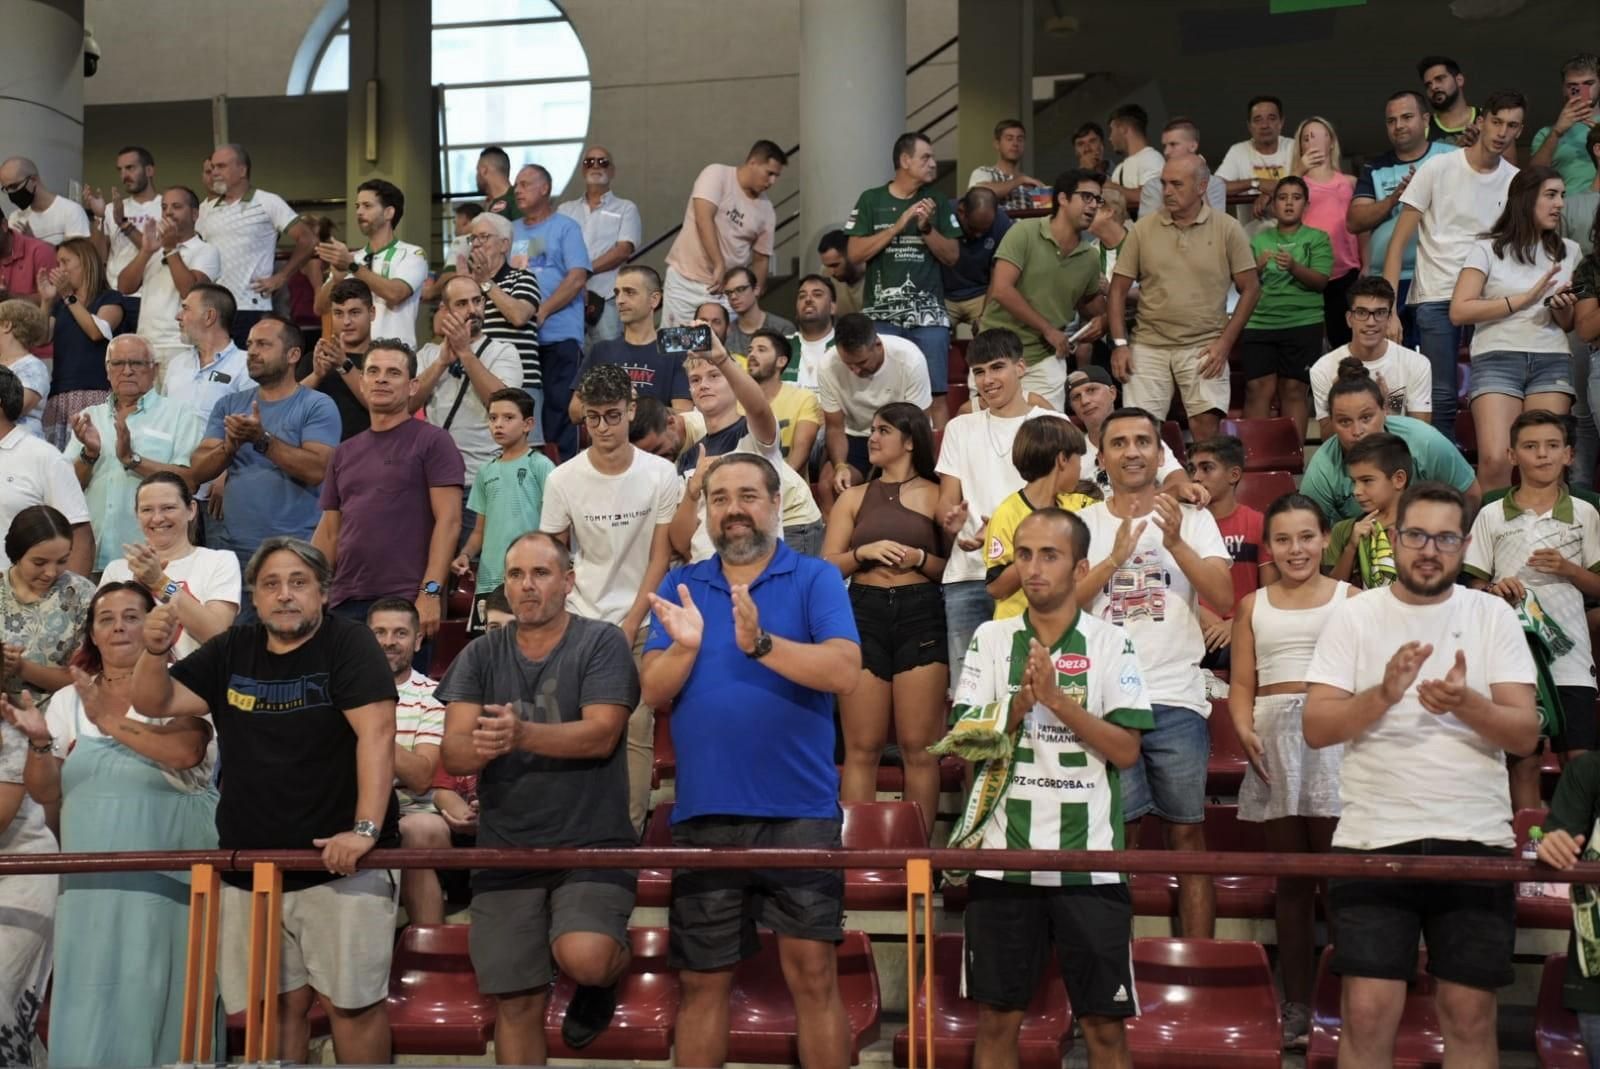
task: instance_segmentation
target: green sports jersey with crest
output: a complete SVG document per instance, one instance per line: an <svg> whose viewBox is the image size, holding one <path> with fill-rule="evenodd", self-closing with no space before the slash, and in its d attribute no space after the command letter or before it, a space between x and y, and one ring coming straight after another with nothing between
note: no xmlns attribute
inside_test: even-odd
<svg viewBox="0 0 1600 1069"><path fill-rule="evenodd" d="M985 849L1112 850L1123 849L1122 799L1119 770L1090 749L1045 706L1037 703L1027 713L1012 744L1009 777L982 822L978 846ZM1081 613L1051 650L1061 688L1090 714L1123 727L1146 731L1155 725L1134 643L1123 629ZM1005 710L1020 687L1030 644L1035 637L1027 614L983 623L975 634L954 696L956 718L985 719ZM1067 886L1122 883L1126 877L1116 872L999 871L979 869L973 875L1038 886ZM985 780L981 767L974 784Z"/></svg>

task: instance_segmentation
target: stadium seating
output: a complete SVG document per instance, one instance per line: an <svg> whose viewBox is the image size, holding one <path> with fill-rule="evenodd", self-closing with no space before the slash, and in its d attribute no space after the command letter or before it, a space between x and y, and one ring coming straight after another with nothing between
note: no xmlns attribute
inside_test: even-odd
<svg viewBox="0 0 1600 1069"><path fill-rule="evenodd" d="M1294 475L1287 471L1278 470L1274 471L1245 472L1235 492L1240 503L1263 512L1277 499L1296 490Z"/></svg>
<svg viewBox="0 0 1600 1069"><path fill-rule="evenodd" d="M1222 433L1238 437L1245 448L1245 470L1250 472L1284 470L1297 473L1304 470L1304 428L1296 428L1293 420L1285 417L1262 419L1222 420Z"/></svg>
<svg viewBox="0 0 1600 1069"><path fill-rule="evenodd" d="M482 1055L493 1032L495 1009L493 1000L479 991L468 953L468 924L412 925L403 930L394 952L388 1006L395 1055Z"/></svg>
<svg viewBox="0 0 1600 1069"><path fill-rule="evenodd" d="M920 803L905 801L876 801L843 804L842 843L848 849L895 848L919 849L929 846ZM881 870L845 869L845 905L848 910L902 910L906 904L906 869L901 867Z"/></svg>
<svg viewBox="0 0 1600 1069"><path fill-rule="evenodd" d="M1208 723L1211 745L1207 768L1206 792L1208 796L1236 794L1247 770L1247 761L1228 709L1228 702L1224 699L1212 699Z"/></svg>
<svg viewBox="0 0 1600 1069"><path fill-rule="evenodd" d="M1160 431L1161 439L1171 452L1177 463L1181 465L1187 465L1187 452L1182 429L1177 421L1169 419L1162 423Z"/></svg>
<svg viewBox="0 0 1600 1069"><path fill-rule="evenodd" d="M475 592L476 568L469 570L464 576L452 573L447 583L447 594L444 615L445 619L468 619L470 615Z"/></svg>
<svg viewBox="0 0 1600 1069"><path fill-rule="evenodd" d="M441 679L453 661L472 637L468 634L467 627L468 622L465 618L441 619L438 631L433 639L428 671L429 676L434 679Z"/></svg>
<svg viewBox="0 0 1600 1069"><path fill-rule="evenodd" d="M1214 878L1217 916L1232 918L1268 918L1274 915L1276 881L1270 876L1223 875ZM1206 848L1211 851L1260 852L1266 849L1259 825L1238 821L1236 805L1213 804L1206 805L1205 822ZM1135 914L1143 916L1175 916L1178 909L1178 876L1166 873L1139 873L1131 877L1131 889ZM1147 814L1140 825L1139 846L1140 851L1166 849L1164 824L1153 814Z"/></svg>
<svg viewBox="0 0 1600 1069"><path fill-rule="evenodd" d="M740 963L734 970L730 1000L727 1058L728 1062L799 1065L794 1006L781 967L777 937L769 931L760 932L761 948L757 955ZM852 1064L859 1059L862 1049L878 1039L881 1009L877 975L869 939L865 932L848 931L837 950L839 992L845 1007L851 1040Z"/></svg>
<svg viewBox="0 0 1600 1069"><path fill-rule="evenodd" d="M670 705L656 711L654 716L651 789L659 788L663 782L674 779L676 770L675 754L670 727Z"/></svg>
<svg viewBox="0 0 1600 1069"><path fill-rule="evenodd" d="M1418 1069L1442 1065L1443 1041L1434 1000L1436 987L1434 980L1426 973L1426 953L1419 949L1416 974L1407 986L1404 1006L1394 1048L1394 1066L1398 1069ZM1340 979L1330 969L1332 950L1330 946L1324 951L1319 967L1311 1005L1312 1027L1306 1060L1307 1069L1336 1069L1340 1027Z"/></svg>
<svg viewBox="0 0 1600 1069"><path fill-rule="evenodd" d="M1562 992L1567 956L1562 953L1549 956L1544 963L1539 991L1535 1022L1535 1045L1541 1069L1587 1069L1589 1063L1580 1032L1577 1015L1563 1005Z"/></svg>
<svg viewBox="0 0 1600 1069"><path fill-rule="evenodd" d="M948 356L948 366L947 385L952 386L966 384L969 370L966 360L967 349L969 342L965 339L952 339Z"/></svg>
<svg viewBox="0 0 1600 1069"><path fill-rule="evenodd" d="M1569 899L1564 897L1524 895L1519 883L1516 900L1516 920L1519 928L1566 930L1571 927L1573 919ZM1514 819L1514 829L1518 854L1528 839L1529 829L1543 824L1547 818L1547 809L1524 809L1516 812Z"/></svg>
<svg viewBox="0 0 1600 1069"><path fill-rule="evenodd" d="M671 903L671 869L640 869L638 875L636 901L636 907L663 908ZM670 820L673 807L672 802L662 802L655 806L648 818L640 845L645 848L662 848L671 846Z"/></svg>
<svg viewBox="0 0 1600 1069"><path fill-rule="evenodd" d="M971 1069L977 1031L978 1005L961 995L964 942L960 933L937 934L933 949L935 964L935 1001L933 1030L936 1064L942 1069ZM1071 1042L1072 1014L1053 954L1022 1022L1019 1041L1019 1064L1022 1069L1058 1069ZM894 1038L893 1062L898 1068L909 1065L909 1030L902 1029ZM927 989L919 983L914 1012L920 1027L926 1013ZM918 1043L919 1065L923 1064L924 1039L919 1030Z"/></svg>
<svg viewBox="0 0 1600 1069"><path fill-rule="evenodd" d="M1126 1023L1133 1063L1143 1069L1202 1069L1206 1067L1281 1069L1281 1020L1271 967L1261 944L1242 941L1143 938L1132 941L1133 967L1140 1014Z"/></svg>
<svg viewBox="0 0 1600 1069"><path fill-rule="evenodd" d="M608 1028L580 1052L570 1049L561 1038L561 1026L576 986L567 976L560 976L552 989L547 1007L545 1028L548 1053L551 1057L632 1061L643 1060L669 1060L681 993L677 977L668 964L668 933L666 928L630 928L632 956L628 969L618 982L616 1011Z"/></svg>

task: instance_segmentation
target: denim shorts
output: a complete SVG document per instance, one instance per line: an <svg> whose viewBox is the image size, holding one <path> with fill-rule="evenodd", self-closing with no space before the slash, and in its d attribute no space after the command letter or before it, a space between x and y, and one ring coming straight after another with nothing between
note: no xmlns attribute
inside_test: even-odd
<svg viewBox="0 0 1600 1069"><path fill-rule="evenodd" d="M1204 820L1205 786L1210 745L1210 737L1206 717L1186 708L1153 703L1154 728L1141 736L1139 761L1120 773L1125 822L1132 823L1151 812L1171 824L1201 824Z"/></svg>
<svg viewBox="0 0 1600 1069"><path fill-rule="evenodd" d="M1522 399L1531 394L1558 393L1576 397L1577 391L1573 381L1570 352L1544 353L1494 351L1471 357L1471 399L1488 394L1498 394Z"/></svg>

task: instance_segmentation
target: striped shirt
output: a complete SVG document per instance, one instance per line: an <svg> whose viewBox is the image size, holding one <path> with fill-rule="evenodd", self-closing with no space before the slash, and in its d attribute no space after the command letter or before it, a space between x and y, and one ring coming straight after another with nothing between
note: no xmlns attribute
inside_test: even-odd
<svg viewBox="0 0 1600 1069"><path fill-rule="evenodd" d="M445 706L433 695L438 683L413 668L407 680L397 685L396 730L395 742L398 747L414 752L418 744L441 746L444 732ZM415 794L396 784L396 792L403 810L428 805L431 789L420 794Z"/></svg>
<svg viewBox="0 0 1600 1069"><path fill-rule="evenodd" d="M298 219L297 213L280 197L270 192L252 188L240 199L230 202L220 197L210 198L201 204L196 229L203 240L217 248L222 260L221 276L214 281L228 289L234 297L239 311L266 311L272 308L271 294L253 292L249 287L254 280L272 275L279 235Z"/></svg>
<svg viewBox="0 0 1600 1069"><path fill-rule="evenodd" d="M508 342L516 349L521 360L523 372L521 386L525 390L542 388L538 330L534 319L519 328L509 322L493 299L489 298L485 302L483 334L488 337ZM532 272L511 267L507 263L494 277L493 283L511 297L529 302L537 312L541 299L540 286Z"/></svg>

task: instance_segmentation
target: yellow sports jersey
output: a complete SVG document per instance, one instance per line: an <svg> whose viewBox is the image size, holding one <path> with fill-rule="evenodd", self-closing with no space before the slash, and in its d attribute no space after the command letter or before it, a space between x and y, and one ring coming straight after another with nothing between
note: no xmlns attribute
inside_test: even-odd
<svg viewBox="0 0 1600 1069"><path fill-rule="evenodd" d="M1018 491L1005 499L990 518L987 528L987 544L985 555L987 577L990 581L1014 560L1014 533L1022 521L1037 509L1025 497L1023 491ZM1002 620L1023 614L1027 604L1023 591L1019 588L1006 598L997 602L993 619ZM1057 495L1056 506L1070 512L1076 512L1095 503L1095 499L1080 493L1069 492Z"/></svg>
<svg viewBox="0 0 1600 1069"><path fill-rule="evenodd" d="M785 383L780 389L778 396L771 401L772 410L779 423L781 446L786 455L792 446L795 429L799 422L811 422L820 429L823 421L819 402L815 391Z"/></svg>

